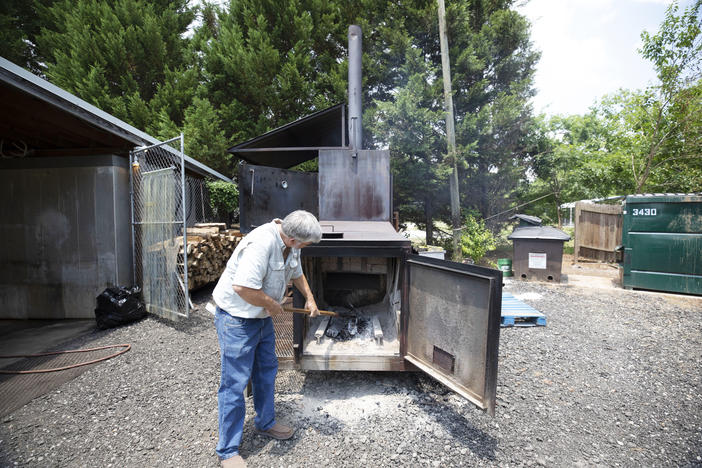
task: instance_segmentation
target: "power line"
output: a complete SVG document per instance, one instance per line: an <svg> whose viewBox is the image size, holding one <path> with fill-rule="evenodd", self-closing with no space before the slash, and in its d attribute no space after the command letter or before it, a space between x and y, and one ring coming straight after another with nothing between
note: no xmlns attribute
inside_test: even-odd
<svg viewBox="0 0 702 468"><path fill-rule="evenodd" d="M527 205L539 200L547 197L556 193L557 192L552 192L550 193L530 201L501 212L491 216L487 218L485 218L486 221L500 215L516 209Z"/></svg>

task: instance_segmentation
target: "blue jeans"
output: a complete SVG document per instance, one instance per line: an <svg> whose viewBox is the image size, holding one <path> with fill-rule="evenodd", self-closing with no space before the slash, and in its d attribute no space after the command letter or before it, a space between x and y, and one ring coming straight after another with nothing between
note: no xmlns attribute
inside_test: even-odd
<svg viewBox="0 0 702 468"><path fill-rule="evenodd" d="M250 379L252 382L255 413L254 425L260 430L269 430L275 423L274 398L274 384L278 367L278 363L275 351L275 337L273 323L270 317L263 319L251 319L235 317L217 307L214 321L217 330L221 359L221 376L218 394L219 432L219 440L215 451L221 460L237 455L241 441L245 416L245 406L244 391Z"/></svg>

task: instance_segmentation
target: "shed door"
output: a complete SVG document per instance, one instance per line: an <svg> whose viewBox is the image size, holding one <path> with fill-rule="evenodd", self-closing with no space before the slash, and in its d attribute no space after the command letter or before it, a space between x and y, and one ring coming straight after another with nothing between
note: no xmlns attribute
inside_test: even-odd
<svg viewBox="0 0 702 468"><path fill-rule="evenodd" d="M497 270L414 255L409 255L407 259L408 313L404 330L406 338L405 359L489 413L494 416L495 407L501 304L502 272Z"/></svg>

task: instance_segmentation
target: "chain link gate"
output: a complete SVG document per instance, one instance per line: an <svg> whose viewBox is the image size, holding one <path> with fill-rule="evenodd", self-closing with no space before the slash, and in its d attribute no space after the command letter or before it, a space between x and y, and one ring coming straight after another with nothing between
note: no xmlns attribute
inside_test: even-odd
<svg viewBox="0 0 702 468"><path fill-rule="evenodd" d="M180 136L155 145L137 148L130 152L131 178L132 232L134 283L142 286L143 297L148 312L170 319L188 318L191 307L188 290L187 253L187 237L188 211L197 215L199 210L187 210L185 163L183 134ZM166 145L179 141L180 152ZM191 223L198 222L193 216Z"/></svg>

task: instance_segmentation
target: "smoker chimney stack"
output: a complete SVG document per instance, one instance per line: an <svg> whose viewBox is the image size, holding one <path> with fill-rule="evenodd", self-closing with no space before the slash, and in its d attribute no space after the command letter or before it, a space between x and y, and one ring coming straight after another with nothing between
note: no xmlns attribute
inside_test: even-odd
<svg viewBox="0 0 702 468"><path fill-rule="evenodd" d="M348 61L349 65L348 76L348 97L349 109L348 113L349 117L348 122L349 146L355 150L362 150L362 41L362 35L361 28L356 25L350 25L348 31Z"/></svg>

